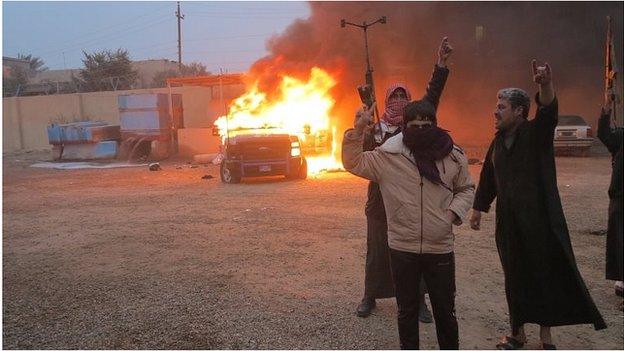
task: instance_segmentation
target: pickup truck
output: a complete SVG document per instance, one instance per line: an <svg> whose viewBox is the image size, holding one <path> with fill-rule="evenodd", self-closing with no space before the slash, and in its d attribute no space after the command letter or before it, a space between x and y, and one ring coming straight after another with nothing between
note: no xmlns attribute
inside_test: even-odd
<svg viewBox="0 0 624 351"><path fill-rule="evenodd" d="M301 146L297 136L285 134L269 134L251 130L244 133L231 136L226 140L223 150L224 157L221 163L220 174L223 183L239 183L243 177L252 177L284 175L289 179L305 179L307 175L307 163L301 152Z"/></svg>

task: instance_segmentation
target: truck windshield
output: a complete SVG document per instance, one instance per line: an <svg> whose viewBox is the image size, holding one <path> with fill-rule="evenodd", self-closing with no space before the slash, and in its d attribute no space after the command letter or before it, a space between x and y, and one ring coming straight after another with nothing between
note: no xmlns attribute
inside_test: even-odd
<svg viewBox="0 0 624 351"><path fill-rule="evenodd" d="M586 122L582 117L573 115L562 115L558 117L558 126L587 126Z"/></svg>

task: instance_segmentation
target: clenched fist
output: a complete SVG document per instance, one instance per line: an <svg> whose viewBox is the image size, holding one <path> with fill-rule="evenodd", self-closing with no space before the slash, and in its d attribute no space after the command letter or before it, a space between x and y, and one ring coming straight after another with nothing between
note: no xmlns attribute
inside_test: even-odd
<svg viewBox="0 0 624 351"><path fill-rule="evenodd" d="M366 127L373 123L373 115L376 103L372 103L374 104L369 108L365 106L361 107L356 113L354 124L354 127L357 134L360 135L363 133Z"/></svg>

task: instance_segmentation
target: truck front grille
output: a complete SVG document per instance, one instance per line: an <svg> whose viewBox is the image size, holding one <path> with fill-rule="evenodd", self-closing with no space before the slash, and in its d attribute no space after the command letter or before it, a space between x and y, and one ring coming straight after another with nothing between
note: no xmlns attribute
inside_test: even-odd
<svg viewBox="0 0 624 351"><path fill-rule="evenodd" d="M243 160L248 161L259 160L278 159L288 157L290 154L290 141L280 141L274 142L260 141L258 142L246 142L239 145L239 154Z"/></svg>

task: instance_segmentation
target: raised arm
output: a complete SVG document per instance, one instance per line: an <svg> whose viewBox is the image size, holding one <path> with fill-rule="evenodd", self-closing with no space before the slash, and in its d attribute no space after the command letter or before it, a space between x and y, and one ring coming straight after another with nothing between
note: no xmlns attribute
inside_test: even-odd
<svg viewBox="0 0 624 351"><path fill-rule="evenodd" d="M370 127L372 128L365 128L368 129L364 131L363 142L363 151L371 151L375 149L375 127L379 126L377 124L372 126Z"/></svg>
<svg viewBox="0 0 624 351"><path fill-rule="evenodd" d="M550 105L553 101L555 97L554 89L552 81L552 72L551 68L547 62L544 66L538 66L536 61L534 58L532 61L533 79L535 83L539 85L539 103L545 106Z"/></svg>
<svg viewBox="0 0 624 351"><path fill-rule="evenodd" d="M448 38L444 37L438 51L438 60L435 66L430 80L426 88L426 92L423 98L429 101L437 109L446 82L449 74L449 70L447 67L447 61L451 54L453 49L448 42Z"/></svg>
<svg viewBox="0 0 624 351"><path fill-rule="evenodd" d="M363 108L357 112L353 129L350 129L345 132L342 144L342 162L346 170L355 175L377 182L379 182L381 178L380 174L383 167L381 165L381 151L363 151L364 133L365 129L369 126L372 121L372 113L376 105L373 104L369 109Z"/></svg>
<svg viewBox="0 0 624 351"><path fill-rule="evenodd" d="M601 141L608 149L612 155L616 154L622 142L622 130L613 130L611 127L611 113L612 95L608 93L608 97L605 98L605 105L602 109L600 119L599 119L597 135Z"/></svg>
<svg viewBox="0 0 624 351"><path fill-rule="evenodd" d="M552 70L548 63L545 63L544 66L538 66L536 60L532 60L532 66L533 80L539 87L539 91L536 97L537 108L536 115L534 122L536 125L538 136L543 146L551 148L553 144L554 132L558 122L558 103L555 94L552 78Z"/></svg>

